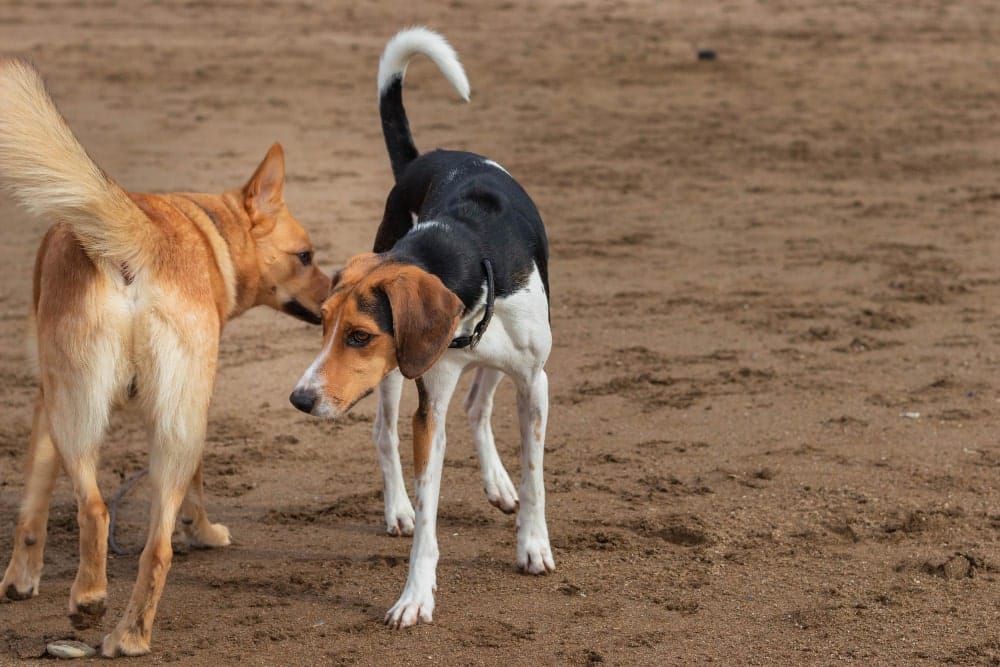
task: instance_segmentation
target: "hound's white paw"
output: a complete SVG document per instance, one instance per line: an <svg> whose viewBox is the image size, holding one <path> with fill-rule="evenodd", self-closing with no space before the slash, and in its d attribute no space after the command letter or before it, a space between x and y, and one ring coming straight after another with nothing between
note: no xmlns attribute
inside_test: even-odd
<svg viewBox="0 0 1000 667"><path fill-rule="evenodd" d="M543 521L538 525L524 527L518 529L517 562L518 567L527 574L540 575L555 571L555 564L548 538L547 529Z"/></svg>
<svg viewBox="0 0 1000 667"><path fill-rule="evenodd" d="M392 502L387 498L385 509L385 516L387 531L389 535L396 536L409 536L413 535L415 522L415 514L412 506L408 498L404 495L400 501Z"/></svg>
<svg viewBox="0 0 1000 667"><path fill-rule="evenodd" d="M499 464L483 472L484 488L488 500L491 504L507 514L515 512L518 508L518 497L516 489L504 467Z"/></svg>
<svg viewBox="0 0 1000 667"><path fill-rule="evenodd" d="M413 626L420 622L428 623L432 622L432 615L434 607L434 596L430 590L411 592L408 585L400 598L392 608L387 612L384 620L385 624L395 629L399 629Z"/></svg>

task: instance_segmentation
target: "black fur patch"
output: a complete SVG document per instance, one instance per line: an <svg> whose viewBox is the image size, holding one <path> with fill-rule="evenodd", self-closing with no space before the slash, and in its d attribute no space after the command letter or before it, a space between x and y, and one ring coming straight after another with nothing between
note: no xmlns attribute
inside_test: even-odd
<svg viewBox="0 0 1000 667"><path fill-rule="evenodd" d="M134 274L126 262L121 262L121 273L126 286L131 285L134 280Z"/></svg>
<svg viewBox="0 0 1000 667"><path fill-rule="evenodd" d="M438 150L420 156L414 143L402 99L403 75L397 75L385 87L380 96L379 105L383 134L396 183L387 198L383 219L376 234L374 253L385 253L402 262L418 266L435 275L460 298L468 311L481 297L485 280L482 267L484 260L489 260L493 268L496 298L501 299L524 288L536 265L548 300L548 242L538 210L523 188L505 171L481 156L469 152ZM414 214L418 222L435 221L436 225L414 225Z"/></svg>
<svg viewBox="0 0 1000 667"><path fill-rule="evenodd" d="M380 97L380 114L384 137L394 176L398 180L400 175L407 165L417 158L418 152L414 144L402 100L402 76L397 76L390 83Z"/></svg>
<svg viewBox="0 0 1000 667"><path fill-rule="evenodd" d="M376 250L403 262L417 265L435 275L460 298L468 310L482 297L485 280L482 263L487 258L493 266L496 298L501 299L524 288L536 265L548 298L549 292L547 268L548 244L542 221L535 205L518 183L506 172L487 162L485 157L466 152L437 150L417 158L404 171L387 199L385 215L376 237ZM435 225L413 225L411 212L417 212L419 222L434 221Z"/></svg>
<svg viewBox="0 0 1000 667"><path fill-rule="evenodd" d="M391 306L388 297L382 289L377 288L368 294L355 294L358 310L368 315L374 319L378 326L381 332L391 335L394 334L393 321Z"/></svg>
<svg viewBox="0 0 1000 667"><path fill-rule="evenodd" d="M282 304L282 311L299 319L314 325L322 324L322 317L306 308L296 300L293 299Z"/></svg>

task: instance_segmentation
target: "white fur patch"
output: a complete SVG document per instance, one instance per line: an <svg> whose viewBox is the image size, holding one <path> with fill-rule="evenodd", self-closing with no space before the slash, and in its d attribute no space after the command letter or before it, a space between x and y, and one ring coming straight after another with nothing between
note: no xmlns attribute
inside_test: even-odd
<svg viewBox="0 0 1000 667"><path fill-rule="evenodd" d="M434 227L443 228L447 228L447 225L439 221L435 220L425 220L415 223L414 229L426 229Z"/></svg>
<svg viewBox="0 0 1000 667"><path fill-rule="evenodd" d="M493 319L472 355L475 361L480 364L500 369L512 377L529 377L535 365L544 365L551 347L551 334L548 317L548 302L538 268L534 267L525 286L507 297L496 300ZM470 354L464 350L449 350L445 355ZM467 324L463 320L462 327Z"/></svg>
<svg viewBox="0 0 1000 667"><path fill-rule="evenodd" d="M414 55L422 54L430 58L437 66L445 77L465 101L469 100L470 91L469 82L455 51L441 35L424 27L414 27L400 31L387 43L379 64L378 77L378 91L380 97L395 78L403 78L409 61Z"/></svg>
<svg viewBox="0 0 1000 667"><path fill-rule="evenodd" d="M508 171L502 166L498 163L493 160L488 159L484 161L484 164L494 167L500 170L509 175L510 175Z"/></svg>
<svg viewBox="0 0 1000 667"><path fill-rule="evenodd" d="M318 399L311 413L312 415L325 418L334 418L338 416L339 412L329 399L325 392L324 383L323 367L331 350L339 328L339 316L334 325L330 336L320 353L309 367L303 374L295 387L293 391L307 390L315 394Z"/></svg>
<svg viewBox="0 0 1000 667"><path fill-rule="evenodd" d="M477 348L450 349L422 376L434 417L435 429L427 467L416 479L417 509L407 582L399 599L386 615L386 624L399 628L432 621L435 600L436 570L439 554L436 536L436 520L444 453L446 410L459 376L469 367L483 367L509 375L518 389L518 408L522 445L522 477L519 491L515 490L496 452L488 417L493 391L500 378L480 376L483 394L470 403L469 415L483 471L484 483L490 501L507 512L518 507L516 561L523 571L534 574L555 570L545 518L545 497L542 473L544 439L548 410L548 389L544 366L551 348L547 298L537 265L522 289L496 302L494 316ZM379 446L383 468L396 469L398 450ZM380 395L380 400L398 401L398 394ZM473 321L468 315L461 323L464 331ZM482 307L471 309L477 315ZM386 505L387 518L392 509ZM380 406L380 413L389 406Z"/></svg>

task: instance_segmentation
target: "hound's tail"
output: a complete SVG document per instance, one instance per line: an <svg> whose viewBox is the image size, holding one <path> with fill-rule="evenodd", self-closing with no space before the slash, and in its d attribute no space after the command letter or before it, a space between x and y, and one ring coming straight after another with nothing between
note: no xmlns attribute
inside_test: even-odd
<svg viewBox="0 0 1000 667"><path fill-rule="evenodd" d="M454 50L442 36L426 28L415 27L401 31L387 43L379 64L378 85L381 122L394 176L397 180L405 167L420 155L413 142L402 100L402 84L408 62L414 55L423 54L431 59L466 102L469 98L469 84L462 66Z"/></svg>
<svg viewBox="0 0 1000 667"><path fill-rule="evenodd" d="M67 221L90 258L100 265L102 260L127 266L129 272L136 273L155 259L158 230L122 189L95 164L73 134L52 101L37 70L27 62L16 58L2 58L0 62L0 184L29 212L56 221Z"/></svg>

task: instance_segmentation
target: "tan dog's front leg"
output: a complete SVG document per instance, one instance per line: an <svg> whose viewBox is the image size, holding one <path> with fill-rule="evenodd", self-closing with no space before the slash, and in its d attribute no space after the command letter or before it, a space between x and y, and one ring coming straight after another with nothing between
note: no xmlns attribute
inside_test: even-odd
<svg viewBox="0 0 1000 667"><path fill-rule="evenodd" d="M210 522L205 509L203 482L203 463L199 463L180 510L182 530L189 544L194 547L205 548L228 546L231 542L230 532L225 525Z"/></svg>
<svg viewBox="0 0 1000 667"><path fill-rule="evenodd" d="M0 585L0 596L4 595L11 600L22 600L38 594L47 529L50 502L55 481L62 466L61 461L49 434L48 417L44 408L42 396L40 392L35 403L33 423L25 470L25 491L16 530L12 557Z"/></svg>

